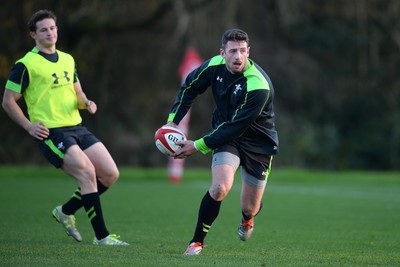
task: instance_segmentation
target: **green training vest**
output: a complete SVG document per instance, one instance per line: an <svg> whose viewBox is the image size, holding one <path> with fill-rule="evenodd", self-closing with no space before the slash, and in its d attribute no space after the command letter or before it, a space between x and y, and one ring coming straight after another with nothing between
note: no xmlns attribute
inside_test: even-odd
<svg viewBox="0 0 400 267"><path fill-rule="evenodd" d="M31 123L44 122L47 128L53 128L77 125L82 122L78 107L77 98L73 83L74 81L75 63L73 57L66 53L57 50L58 56L58 62L51 62L38 53L36 46L32 51L28 52L23 58L18 61L24 64L28 70L29 80L29 85L24 92L24 96L27 106L29 116Z"/></svg>

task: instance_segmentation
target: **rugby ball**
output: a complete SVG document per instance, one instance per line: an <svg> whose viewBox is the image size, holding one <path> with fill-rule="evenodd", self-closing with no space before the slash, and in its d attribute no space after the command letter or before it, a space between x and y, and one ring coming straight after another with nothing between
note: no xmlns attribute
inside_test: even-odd
<svg viewBox="0 0 400 267"><path fill-rule="evenodd" d="M171 155L175 153L176 151L180 149L180 146L175 143L178 141L182 141L187 140L185 134L177 128L169 126L163 126L157 130L154 137L155 141L155 144L159 151L166 155Z"/></svg>

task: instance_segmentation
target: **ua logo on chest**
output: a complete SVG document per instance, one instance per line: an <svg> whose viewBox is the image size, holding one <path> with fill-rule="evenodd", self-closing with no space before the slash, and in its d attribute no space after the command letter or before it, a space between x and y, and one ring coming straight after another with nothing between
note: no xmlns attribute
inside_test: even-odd
<svg viewBox="0 0 400 267"><path fill-rule="evenodd" d="M54 84L58 84L59 82L60 76L59 78L55 72L54 74L53 72L52 77L54 77L55 81L54 79ZM68 77L68 72L66 71L64 71L64 76L61 78L65 78L68 83L70 80L69 75Z"/></svg>

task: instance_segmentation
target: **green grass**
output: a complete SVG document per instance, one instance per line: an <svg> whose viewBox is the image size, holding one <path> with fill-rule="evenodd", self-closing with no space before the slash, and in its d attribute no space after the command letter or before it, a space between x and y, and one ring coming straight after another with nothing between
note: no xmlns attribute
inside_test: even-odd
<svg viewBox="0 0 400 267"><path fill-rule="evenodd" d="M51 209L68 199L77 185L72 179L52 168L26 167L12 167L2 166L0 170L0 266L243 266L400 266L400 174L379 172L324 172L276 168L272 171L264 198L264 209L256 219L253 237L245 243L239 240L236 233L240 217L239 195L240 191L239 177L230 193L223 203L220 214L206 239L208 245L197 258L182 255L193 233L200 201L209 186L209 169L187 169L182 185L168 184L165 169L121 169L121 178L113 188L102 197L102 206L110 233L120 234L124 240L132 244L128 247L100 247L92 245L93 232L83 210L77 213L78 228L84 239L80 244L65 235L61 227L51 217Z"/></svg>

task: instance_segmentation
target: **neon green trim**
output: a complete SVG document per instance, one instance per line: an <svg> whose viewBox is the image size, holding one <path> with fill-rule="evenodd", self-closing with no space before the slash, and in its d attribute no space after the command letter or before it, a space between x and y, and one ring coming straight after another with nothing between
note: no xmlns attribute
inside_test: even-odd
<svg viewBox="0 0 400 267"><path fill-rule="evenodd" d="M265 89L269 91L270 87L268 82L259 70L257 70L256 66L255 66L253 61L249 59L249 61L251 65L244 73L244 77L246 77L247 81L247 91L251 91L259 89Z"/></svg>
<svg viewBox="0 0 400 267"><path fill-rule="evenodd" d="M225 59L220 55L213 57L210 61L208 65L209 66L213 66L225 64Z"/></svg>
<svg viewBox="0 0 400 267"><path fill-rule="evenodd" d="M88 217L89 217L89 221L90 221L94 218L96 217L96 213L93 206L86 212Z"/></svg>
<svg viewBox="0 0 400 267"><path fill-rule="evenodd" d="M64 158L64 153L59 150L50 139L46 139L44 142L50 149L62 159Z"/></svg>
<svg viewBox="0 0 400 267"><path fill-rule="evenodd" d="M203 228L203 232L208 233L211 227L211 225L208 225L204 223L202 223Z"/></svg>
<svg viewBox="0 0 400 267"><path fill-rule="evenodd" d="M74 197L79 200L81 200L81 196L75 193L71 196Z"/></svg>
<svg viewBox="0 0 400 267"><path fill-rule="evenodd" d="M272 163L273 157L271 154L270 159L270 161L268 169L266 171L266 181L268 178L272 168Z"/></svg>
<svg viewBox="0 0 400 267"><path fill-rule="evenodd" d="M80 188L77 188L73 194L72 194L71 198L75 197L76 198L79 200L81 200L81 193Z"/></svg>
<svg viewBox="0 0 400 267"><path fill-rule="evenodd" d="M169 115L167 120L167 124L169 122L173 122L173 120L175 117L176 113L172 113L170 114Z"/></svg>
<svg viewBox="0 0 400 267"><path fill-rule="evenodd" d="M204 139L205 138L201 138L197 140L196 139L195 144L197 148L201 153L206 154L210 152L212 150L205 144Z"/></svg>
<svg viewBox="0 0 400 267"><path fill-rule="evenodd" d="M9 80L8 80L5 87L6 88L12 91L19 93L21 92L21 85L20 85Z"/></svg>
<svg viewBox="0 0 400 267"><path fill-rule="evenodd" d="M39 52L39 50L36 46L32 48L34 49L31 50L31 52L38 54Z"/></svg>

